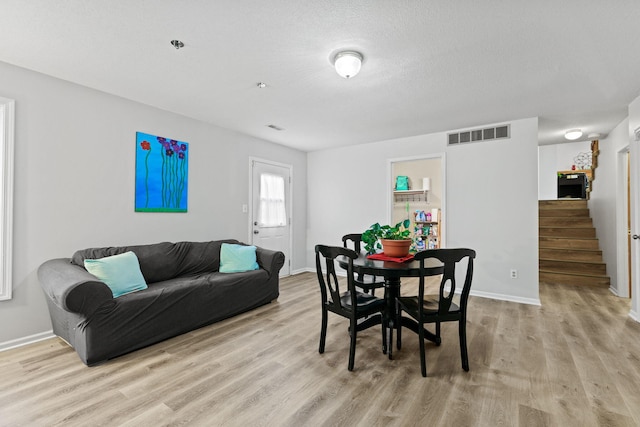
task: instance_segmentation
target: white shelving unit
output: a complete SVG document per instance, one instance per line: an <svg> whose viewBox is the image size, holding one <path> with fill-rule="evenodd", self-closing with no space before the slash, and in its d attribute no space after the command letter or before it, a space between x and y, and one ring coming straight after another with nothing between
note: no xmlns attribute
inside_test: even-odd
<svg viewBox="0 0 640 427"><path fill-rule="evenodd" d="M416 248L425 249L439 249L441 244L440 237L440 221L415 221L414 234L414 243ZM424 241L424 248L420 247L419 241Z"/></svg>

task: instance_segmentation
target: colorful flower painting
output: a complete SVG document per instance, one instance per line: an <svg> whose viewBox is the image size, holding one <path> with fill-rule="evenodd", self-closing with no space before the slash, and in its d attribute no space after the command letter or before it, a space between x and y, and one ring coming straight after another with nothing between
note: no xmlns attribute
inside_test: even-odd
<svg viewBox="0 0 640 427"><path fill-rule="evenodd" d="M189 143L139 132L136 132L136 179L135 212L187 212Z"/></svg>

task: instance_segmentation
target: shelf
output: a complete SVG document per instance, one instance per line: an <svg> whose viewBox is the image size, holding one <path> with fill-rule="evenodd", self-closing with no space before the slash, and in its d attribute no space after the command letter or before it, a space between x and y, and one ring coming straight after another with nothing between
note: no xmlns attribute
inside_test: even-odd
<svg viewBox="0 0 640 427"><path fill-rule="evenodd" d="M557 173L559 174L566 175L585 174L589 180L590 182L593 178L593 170L591 169L578 169L574 170L570 170L558 171Z"/></svg>
<svg viewBox="0 0 640 427"><path fill-rule="evenodd" d="M394 203L407 202L427 202L427 191L423 190L393 190L394 198Z"/></svg>
<svg viewBox="0 0 640 427"><path fill-rule="evenodd" d="M392 192L396 195L408 195L421 194L425 192L425 190L395 190Z"/></svg>
<svg viewBox="0 0 640 427"><path fill-rule="evenodd" d="M431 216L432 221L426 221L414 220L414 230L413 237L414 241L413 248L418 251L428 249L436 249L441 247L441 242L440 238L441 232L441 226L439 221L441 218L439 209L437 209L435 213L435 217ZM413 217L418 217L415 213Z"/></svg>

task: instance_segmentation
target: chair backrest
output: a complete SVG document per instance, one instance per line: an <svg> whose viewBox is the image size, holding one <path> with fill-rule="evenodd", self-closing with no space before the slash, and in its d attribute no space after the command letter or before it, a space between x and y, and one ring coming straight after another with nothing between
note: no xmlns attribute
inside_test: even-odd
<svg viewBox="0 0 640 427"><path fill-rule="evenodd" d="M439 291L439 301L438 314L447 314L449 311L456 288L456 266L466 258L467 260L467 268L460 298L460 309L462 313L465 313L473 275L473 264L476 254L475 250L464 248L439 249L427 250L419 252L413 257L420 262L419 299L420 301L424 299L424 260L428 258L435 258L444 264L444 270L441 281ZM448 284L449 291L446 290Z"/></svg>
<svg viewBox="0 0 640 427"><path fill-rule="evenodd" d="M348 260L347 277L347 290L351 291L352 306L355 307L354 277L353 260L358 257L358 253L350 249L342 247L334 247L322 245L315 245L316 261L316 268L318 279L320 285L323 303L339 311L344 311L340 301L341 293L339 284L335 269L335 259L339 256L343 256ZM323 269L323 259L324 261L324 272Z"/></svg>
<svg viewBox="0 0 640 427"><path fill-rule="evenodd" d="M342 237L343 246L346 248L350 247L349 246L348 242L352 242L353 244L353 248L355 252L360 253L361 252L361 248L362 234L347 234Z"/></svg>

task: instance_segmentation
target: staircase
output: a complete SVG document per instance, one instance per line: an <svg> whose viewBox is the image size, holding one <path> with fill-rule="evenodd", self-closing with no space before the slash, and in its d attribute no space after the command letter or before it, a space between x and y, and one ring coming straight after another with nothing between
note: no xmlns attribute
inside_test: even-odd
<svg viewBox="0 0 640 427"><path fill-rule="evenodd" d="M602 260L602 252L599 248L598 240L589 213L586 200L574 199L562 199L558 200L539 200L539 281L549 283L575 285L600 286L605 287L610 286L610 280L606 273L606 266Z"/></svg>

